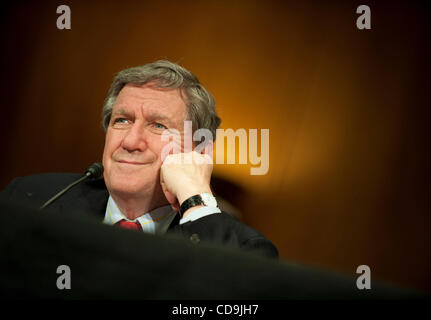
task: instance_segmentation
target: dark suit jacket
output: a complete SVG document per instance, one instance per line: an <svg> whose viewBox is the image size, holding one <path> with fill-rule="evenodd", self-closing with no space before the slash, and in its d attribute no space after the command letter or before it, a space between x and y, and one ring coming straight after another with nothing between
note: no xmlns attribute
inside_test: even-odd
<svg viewBox="0 0 431 320"><path fill-rule="evenodd" d="M278 258L277 248L259 232L238 221L226 213L222 213L206 216L194 221L179 225L179 214L170 225L168 232L182 235L195 243L202 241L234 247L258 253L267 257ZM78 174L60 173L45 173L14 179L1 193L1 198L15 199L21 203L38 208L49 199L62 189L82 176ZM66 214L75 214L80 213L90 215L103 222L109 193L102 178L91 181L85 181L75 186L45 209Z"/></svg>

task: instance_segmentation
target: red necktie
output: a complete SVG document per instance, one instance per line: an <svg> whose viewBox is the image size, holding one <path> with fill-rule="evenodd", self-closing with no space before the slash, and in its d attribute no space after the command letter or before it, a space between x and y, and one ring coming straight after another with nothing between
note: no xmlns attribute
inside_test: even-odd
<svg viewBox="0 0 431 320"><path fill-rule="evenodd" d="M115 224L123 228L128 229L139 231L142 231L142 228L139 222L138 221L136 222L127 221L123 219Z"/></svg>

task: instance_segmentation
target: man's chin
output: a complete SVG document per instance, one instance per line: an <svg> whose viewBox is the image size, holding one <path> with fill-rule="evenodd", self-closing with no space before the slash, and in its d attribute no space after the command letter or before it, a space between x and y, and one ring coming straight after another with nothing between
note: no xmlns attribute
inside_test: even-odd
<svg viewBox="0 0 431 320"><path fill-rule="evenodd" d="M147 196L142 190L128 187L129 188L119 187L116 187L112 188L108 188L108 190L111 196L114 196L114 198L120 198L125 200L128 199L135 199L144 198Z"/></svg>
<svg viewBox="0 0 431 320"><path fill-rule="evenodd" d="M156 188L157 184L159 178L155 177L151 177L147 176L145 180L143 179L142 175L138 173L132 174L120 174L118 173L106 179L105 178L106 185L110 193L114 193L119 195L140 197L143 196L151 196Z"/></svg>
<svg viewBox="0 0 431 320"><path fill-rule="evenodd" d="M148 198L154 208L169 204L169 203L166 199L160 186L159 188L152 186L147 186L128 184L122 184L115 183L110 185L107 184L108 191L115 201L121 199L124 201L141 201Z"/></svg>

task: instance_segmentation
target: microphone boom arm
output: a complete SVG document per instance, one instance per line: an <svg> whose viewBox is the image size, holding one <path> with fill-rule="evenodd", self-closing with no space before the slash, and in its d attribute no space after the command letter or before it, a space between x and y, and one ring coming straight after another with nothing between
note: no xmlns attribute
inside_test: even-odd
<svg viewBox="0 0 431 320"><path fill-rule="evenodd" d="M40 210L44 209L46 207L52 203L74 186L79 183L89 178L96 179L103 175L103 165L99 163L94 163L88 167L86 171L84 176L75 181L62 190L53 197L43 204L39 209Z"/></svg>
<svg viewBox="0 0 431 320"><path fill-rule="evenodd" d="M42 210L53 202L70 189L77 184L88 178L90 175L90 173L85 173L87 174L74 182L70 184L65 188L58 193L53 197L43 204L40 208L40 210Z"/></svg>

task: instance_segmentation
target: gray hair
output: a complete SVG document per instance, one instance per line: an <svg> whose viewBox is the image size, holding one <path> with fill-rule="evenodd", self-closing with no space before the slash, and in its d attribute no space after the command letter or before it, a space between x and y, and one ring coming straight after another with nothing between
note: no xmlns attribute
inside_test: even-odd
<svg viewBox="0 0 431 320"><path fill-rule="evenodd" d="M192 73L179 65L165 60L161 60L144 65L123 70L116 75L106 97L103 108L102 115L102 124L105 131L107 130L111 117L114 104L119 93L126 84L141 85L152 82L159 88L166 88L179 89L187 108L187 118L192 121L192 126L193 132L202 128L209 129L213 136L214 141L216 137L216 130L220 124L221 120L218 116L215 109L215 99L201 84L197 77Z"/></svg>

